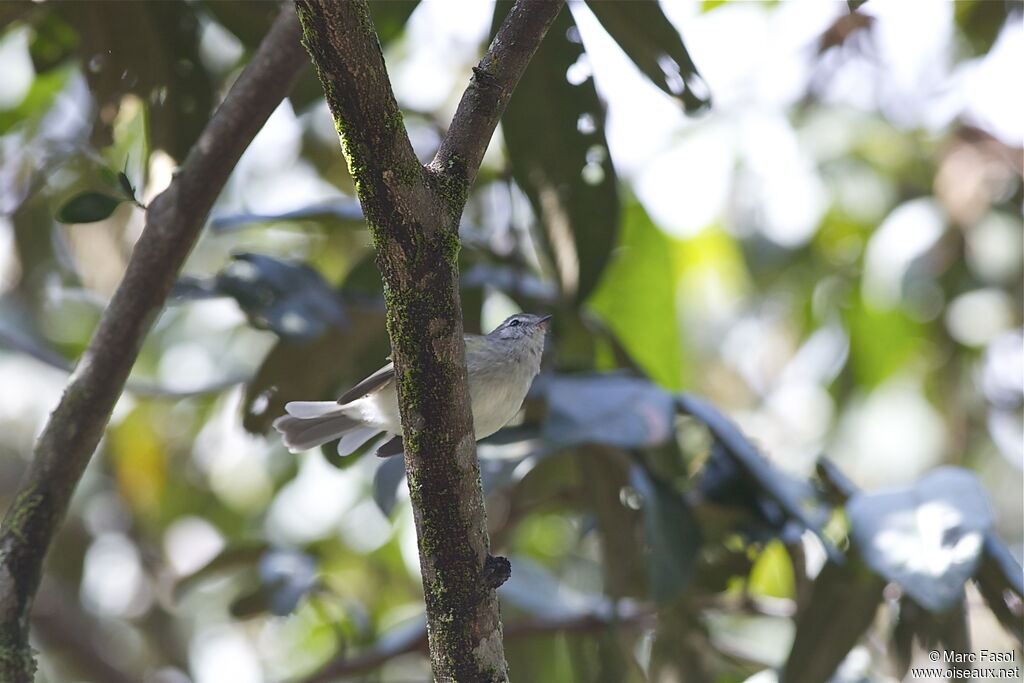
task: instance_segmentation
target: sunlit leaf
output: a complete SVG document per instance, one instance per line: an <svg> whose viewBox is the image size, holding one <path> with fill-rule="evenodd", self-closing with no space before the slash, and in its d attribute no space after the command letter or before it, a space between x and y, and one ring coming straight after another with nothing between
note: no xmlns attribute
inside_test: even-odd
<svg viewBox="0 0 1024 683"><path fill-rule="evenodd" d="M960 600L965 582L973 575L982 555L985 535L993 523L992 512L983 487L973 473L957 467L942 467L926 475L911 487L876 493L856 493L845 506L851 525L851 534L866 563L883 577L896 583L922 607L937 612L949 609Z"/></svg>
<svg viewBox="0 0 1024 683"><path fill-rule="evenodd" d="M34 78L28 91L18 105L10 109L0 110L0 134L6 133L17 124L27 121L40 118L49 108L60 91L64 88L73 69L69 67L61 67L38 75Z"/></svg>
<svg viewBox="0 0 1024 683"><path fill-rule="evenodd" d="M619 246L598 287L588 303L602 318L628 352L652 379L668 389L682 389L683 374L681 356L682 344L676 319L676 279L672 256L673 246L670 238L655 227L641 205L633 201L624 211L622 232Z"/></svg>
<svg viewBox="0 0 1024 683"><path fill-rule="evenodd" d="M64 223L87 223L101 221L111 216L114 211L123 199L92 191L88 191L76 195L62 206L57 215L57 220Z"/></svg>
<svg viewBox="0 0 1024 683"><path fill-rule="evenodd" d="M653 477L641 467L637 466L630 471L630 483L643 500L642 511L647 548L649 587L653 599L659 602L668 602L677 597L689 584L692 577L697 554L701 541L699 527L689 507L680 494L664 483Z"/></svg>
<svg viewBox="0 0 1024 683"><path fill-rule="evenodd" d="M699 73L677 30L669 21L656 0L592 0L587 4L605 29L644 74L663 91L679 99L688 113L697 113L710 106L710 93L706 83Z"/></svg>
<svg viewBox="0 0 1024 683"><path fill-rule="evenodd" d="M662 443L672 435L673 404L670 396L656 385L644 379L614 374L552 375L541 380L541 387L547 399L548 410L543 430L545 438L558 448L587 443L603 444L625 448L638 448Z"/></svg>
<svg viewBox="0 0 1024 683"><path fill-rule="evenodd" d="M596 92L578 32L568 10L560 12L522 78L501 121L511 169L517 185L527 194L540 225L539 243L565 295L580 301L588 296L600 279L615 241L619 217L619 189L604 133L605 110ZM496 4L495 27L505 17L509 4Z"/></svg>

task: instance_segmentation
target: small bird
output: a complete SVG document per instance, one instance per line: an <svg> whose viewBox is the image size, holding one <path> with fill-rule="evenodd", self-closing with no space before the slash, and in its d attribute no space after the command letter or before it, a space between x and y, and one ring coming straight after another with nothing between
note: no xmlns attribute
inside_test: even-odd
<svg viewBox="0 0 1024 683"><path fill-rule="evenodd" d="M478 440L493 434L513 418L518 411L534 378L538 374L545 341L546 323L552 317L516 313L487 335L465 335L468 380L475 435ZM282 434L283 443L294 454L340 438L337 448L339 455L348 455L382 432L393 437L377 449L377 455L383 458L403 452L401 438L402 430L395 380L394 363L389 363L342 395L337 401L289 402L285 407L287 414L276 419L272 426Z"/></svg>

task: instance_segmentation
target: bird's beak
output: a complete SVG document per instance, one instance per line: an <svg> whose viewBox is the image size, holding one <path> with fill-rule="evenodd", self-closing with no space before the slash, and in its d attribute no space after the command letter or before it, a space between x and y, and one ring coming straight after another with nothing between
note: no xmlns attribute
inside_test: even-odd
<svg viewBox="0 0 1024 683"><path fill-rule="evenodd" d="M536 324L542 327L542 328L546 328L546 324L552 317L552 315L546 315L538 320Z"/></svg>

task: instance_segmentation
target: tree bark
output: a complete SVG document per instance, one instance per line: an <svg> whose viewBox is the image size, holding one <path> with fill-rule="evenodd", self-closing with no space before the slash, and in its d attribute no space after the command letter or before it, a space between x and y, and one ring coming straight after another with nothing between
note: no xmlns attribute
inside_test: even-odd
<svg viewBox="0 0 1024 683"><path fill-rule="evenodd" d="M196 142L168 189L152 201L147 211L146 226L132 253L125 274L35 447L34 458L0 527L0 679L6 683L32 682L35 664L29 641L29 619L31 606L41 578L44 558L66 513L73 492L98 443L144 339L201 230L212 205L242 153L287 92L306 60L299 42L299 26L291 7L285 9Z"/></svg>
<svg viewBox="0 0 1024 683"><path fill-rule="evenodd" d="M404 435L406 470L416 525L427 616L429 650L434 677L439 681L506 681L507 675L497 597L486 575L489 545L466 380L462 316L458 290L459 220L486 146L522 73L563 3L559 0L518 0L473 76L436 158L424 168L415 157L393 94L366 0L335 2L296 0L304 41L320 77L371 233L383 281Z"/></svg>

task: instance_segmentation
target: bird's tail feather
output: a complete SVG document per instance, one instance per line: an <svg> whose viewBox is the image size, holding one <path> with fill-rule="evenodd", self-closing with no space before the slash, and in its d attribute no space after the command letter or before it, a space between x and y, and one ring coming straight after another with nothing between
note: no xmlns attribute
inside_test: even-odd
<svg viewBox="0 0 1024 683"><path fill-rule="evenodd" d="M344 455L352 452L380 430L371 431L364 423L345 414L345 408L334 402L290 402L285 407L288 414L273 421L273 427L283 434L283 442L291 452L299 452L321 445L342 436L346 452L342 453L343 444L339 442L339 453Z"/></svg>

